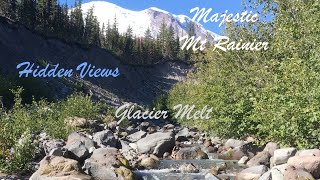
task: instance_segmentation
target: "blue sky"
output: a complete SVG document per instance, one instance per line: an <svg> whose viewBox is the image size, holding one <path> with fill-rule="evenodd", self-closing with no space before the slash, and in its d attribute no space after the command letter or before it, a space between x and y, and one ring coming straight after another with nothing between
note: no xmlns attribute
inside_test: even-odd
<svg viewBox="0 0 320 180"><path fill-rule="evenodd" d="M206 8L212 8L212 14L217 13L224 13L226 9L230 13L236 13L241 12L243 8L242 4L242 0L104 0L116 4L127 9L134 10L142 10L151 7L156 7L165 10L174 14L183 14L188 16L192 18L194 14L190 14L190 9L195 7ZM209 23L203 24L206 28L212 31L217 33L221 33L221 28L218 27L218 24L211 23L207 22ZM67 0L69 5L73 5L75 0ZM83 4L84 3L92 1L93 0L83 0ZM60 0L61 3L65 3L65 0Z"/></svg>

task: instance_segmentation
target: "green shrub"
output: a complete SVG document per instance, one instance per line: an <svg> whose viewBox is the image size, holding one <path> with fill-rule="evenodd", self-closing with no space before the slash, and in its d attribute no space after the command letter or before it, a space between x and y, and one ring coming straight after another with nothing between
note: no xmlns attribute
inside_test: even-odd
<svg viewBox="0 0 320 180"><path fill-rule="evenodd" d="M231 25L227 27L226 33L233 40L241 38L252 42L254 38L258 41L265 41L270 43L270 49L266 51L257 51L215 52L209 51L205 52L205 58L208 63L199 64L198 72L191 75L189 80L174 87L168 95L166 102L169 110L177 104L195 104L199 111L206 105L213 107L212 116L210 120L189 121L185 119L178 119L180 123L191 126L196 126L217 136L240 138L248 136L255 136L262 145L269 141L274 141L284 146L295 146L299 148L320 148L320 123L319 119L320 111L320 50L319 46L320 38L320 32L319 28L320 22L320 3L315 0L305 1L299 0L297 1L268 1L264 9L274 14L274 18L269 22L260 22L256 25L248 24ZM257 0L258 4L264 1Z"/></svg>
<svg viewBox="0 0 320 180"><path fill-rule="evenodd" d="M75 116L90 119L96 119L101 107L97 102L96 104L91 101L91 96L86 96L82 94L75 94L60 102L52 103L42 100L38 102L34 101L31 105L23 105L21 97L22 88L18 88L17 90L13 91L15 103L12 110L6 111L0 108L0 170L8 172L24 172L28 170L30 166L29 164L33 158L37 144L34 144L31 135L39 134L39 133L44 132L48 133L51 137L65 139L71 131L76 130L65 125L64 120L68 117L73 117ZM19 138L23 143L19 142Z"/></svg>

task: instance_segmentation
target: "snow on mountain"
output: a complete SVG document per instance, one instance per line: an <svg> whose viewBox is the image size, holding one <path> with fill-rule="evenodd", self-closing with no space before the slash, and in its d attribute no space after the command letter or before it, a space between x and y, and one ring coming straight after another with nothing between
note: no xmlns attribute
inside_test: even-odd
<svg viewBox="0 0 320 180"><path fill-rule="evenodd" d="M129 25L132 28L133 32L136 36L144 36L146 29L150 28L152 34L155 38L159 32L160 27L163 20L168 26L172 25L174 27L175 33L181 37L187 34L189 24L192 20L188 16L182 15L178 15L172 14L168 12L155 7L153 7L140 11L135 11L129 10L108 2L104 1L93 1L86 3L82 4L82 9L85 16L89 9L93 7L94 9L94 15L97 16L98 20L101 24L103 23L107 26L108 22L112 25L116 16L120 34L121 33L125 33ZM202 25L198 23L194 23L196 36L200 36L203 38L207 37L207 34L209 34L209 40L212 41L214 37L219 36L212 32L205 29Z"/></svg>

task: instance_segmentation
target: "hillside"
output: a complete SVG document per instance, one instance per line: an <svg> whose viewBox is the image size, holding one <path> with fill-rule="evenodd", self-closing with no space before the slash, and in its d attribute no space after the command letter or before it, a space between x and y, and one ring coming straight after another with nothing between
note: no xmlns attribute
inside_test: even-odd
<svg viewBox="0 0 320 180"><path fill-rule="evenodd" d="M93 64L98 67L109 68L113 68L118 67L121 75L117 78L92 78L83 80L75 79L67 79L70 83L83 85L87 91L92 91L95 97L108 102L109 104L118 105L122 101L133 102L146 105L151 103L156 96L166 91L174 84L184 78L187 72L191 67L185 64L176 62L169 62L152 66L131 66L122 64L106 50L95 47L84 47L79 44L74 44L66 43L58 39L45 37L29 30L23 26L12 22L2 17L0 19L0 52L1 56L0 63L0 71L4 74L12 74L18 77L18 72L15 68L18 63L25 61L35 62L44 61L53 64L59 63L64 67L75 67L85 61ZM42 82L47 84L48 81L52 81L55 83L50 83L57 98L63 97L72 91L69 83L55 79L47 79Z"/></svg>

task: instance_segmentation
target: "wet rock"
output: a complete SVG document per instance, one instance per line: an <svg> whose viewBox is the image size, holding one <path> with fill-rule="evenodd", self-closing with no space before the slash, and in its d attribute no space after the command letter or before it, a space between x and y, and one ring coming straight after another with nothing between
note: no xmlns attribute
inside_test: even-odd
<svg viewBox="0 0 320 180"><path fill-rule="evenodd" d="M210 173L208 173L207 175L206 173L205 180L220 180L218 177Z"/></svg>
<svg viewBox="0 0 320 180"><path fill-rule="evenodd" d="M245 164L249 161L249 157L245 156L243 156L238 162L238 164Z"/></svg>
<svg viewBox="0 0 320 180"><path fill-rule="evenodd" d="M175 141L173 132L156 132L158 133L150 134L149 134L145 137L141 139L134 144L136 144L138 153L142 154L147 153L153 154L159 157L162 157L165 152L171 152L175 144Z"/></svg>
<svg viewBox="0 0 320 180"><path fill-rule="evenodd" d="M285 170L284 175L284 179L287 180L314 180L313 176L308 172L302 169L297 169L293 166L288 166Z"/></svg>
<svg viewBox="0 0 320 180"><path fill-rule="evenodd" d="M304 169L308 172L315 178L320 178L320 156L293 156L295 157L291 157L288 161L288 165L294 166L295 168Z"/></svg>
<svg viewBox="0 0 320 180"><path fill-rule="evenodd" d="M105 131L98 132L93 135L93 139L97 144L98 146L103 147L118 147L119 143L118 139L114 136L112 131L108 130L103 130Z"/></svg>
<svg viewBox="0 0 320 180"><path fill-rule="evenodd" d="M46 155L50 155L48 154L54 149L58 148L62 148L65 144L66 143L62 140L45 140L43 143L43 148Z"/></svg>
<svg viewBox="0 0 320 180"><path fill-rule="evenodd" d="M274 155L272 159L271 160L271 165L272 167L278 165L284 164L287 163L288 159L296 154L296 149L294 148L285 148L283 149L278 149L274 151Z"/></svg>
<svg viewBox="0 0 320 180"><path fill-rule="evenodd" d="M133 174L129 168L128 169L129 165L128 161L120 153L116 148L107 147L109 148L100 148L95 150L90 158L86 160L83 168L96 180L115 179L134 179Z"/></svg>
<svg viewBox="0 0 320 180"><path fill-rule="evenodd" d="M320 149L307 149L305 150L301 150L297 152L295 156L320 156Z"/></svg>
<svg viewBox="0 0 320 180"><path fill-rule="evenodd" d="M69 117L64 120L64 121L66 125L74 128L83 128L87 127L89 123L88 120L84 119L85 118L73 117Z"/></svg>
<svg viewBox="0 0 320 180"><path fill-rule="evenodd" d="M127 135L127 139L131 142L136 142L142 138L146 136L147 133L144 131L139 131L137 132L136 132L132 134L131 133L128 137Z"/></svg>
<svg viewBox="0 0 320 180"><path fill-rule="evenodd" d="M183 173L198 173L200 172L198 168L196 167L191 163L192 164L185 164L180 166L179 170Z"/></svg>
<svg viewBox="0 0 320 180"><path fill-rule="evenodd" d="M247 162L247 164L250 168L251 166L264 165L269 166L270 164L270 158L271 156L269 152L267 151L264 151L260 152L255 156Z"/></svg>
<svg viewBox="0 0 320 180"><path fill-rule="evenodd" d="M224 146L233 148L243 146L245 143L246 145L246 142L241 140L231 139L227 140L227 141L224 145Z"/></svg>
<svg viewBox="0 0 320 180"><path fill-rule="evenodd" d="M177 151L175 157L176 160L195 159L208 159L208 155L204 152L202 151L200 147L185 147L187 148L182 148Z"/></svg>
<svg viewBox="0 0 320 180"><path fill-rule="evenodd" d="M279 149L279 145L277 143L269 142L265 147L263 151L265 151L269 152L272 157L274 155L274 151L278 149Z"/></svg>
<svg viewBox="0 0 320 180"><path fill-rule="evenodd" d="M157 168L159 164L159 160L156 156L152 155L149 155L151 156L142 157L140 164L140 166L146 169L155 169Z"/></svg>
<svg viewBox="0 0 320 180"><path fill-rule="evenodd" d="M40 167L30 178L30 180L36 180L51 179L64 180L73 179L90 180L93 178L87 175L86 175L81 172L81 169L77 161L71 159L67 159L63 157L57 156L46 156L40 163Z"/></svg>
<svg viewBox="0 0 320 180"><path fill-rule="evenodd" d="M258 180L262 175L268 171L268 168L267 167L263 165L258 165L260 166L254 166L243 170L238 174L237 175L237 180Z"/></svg>

